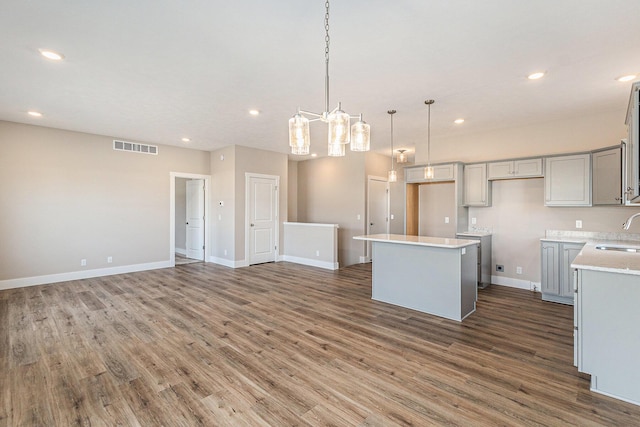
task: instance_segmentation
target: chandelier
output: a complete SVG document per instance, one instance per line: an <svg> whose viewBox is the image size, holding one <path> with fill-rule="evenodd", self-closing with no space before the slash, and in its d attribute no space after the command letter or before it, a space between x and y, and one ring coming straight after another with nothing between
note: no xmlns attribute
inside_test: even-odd
<svg viewBox="0 0 640 427"><path fill-rule="evenodd" d="M340 101L335 109L329 111L329 1L326 0L325 6L325 111L321 113L315 113L298 109L297 113L289 120L289 143L292 154L301 155L309 155L310 147L309 125L310 121L321 121L328 124L328 156L345 156L345 145L350 144L351 151L370 151L370 126L362 120L362 114L355 116L351 116L343 111ZM358 121L351 126L350 122L351 118L358 118Z"/></svg>

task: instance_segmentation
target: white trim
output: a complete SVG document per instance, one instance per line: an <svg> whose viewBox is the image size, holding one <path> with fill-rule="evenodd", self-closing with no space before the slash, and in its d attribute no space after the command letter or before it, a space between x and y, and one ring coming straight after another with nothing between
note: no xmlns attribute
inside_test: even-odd
<svg viewBox="0 0 640 427"><path fill-rule="evenodd" d="M177 248L176 246L175 251L175 253L186 257L187 256L187 252L186 249L182 248Z"/></svg>
<svg viewBox="0 0 640 427"><path fill-rule="evenodd" d="M360 256L359 259L360 263L366 263L371 262L370 258L366 256Z"/></svg>
<svg viewBox="0 0 640 427"><path fill-rule="evenodd" d="M371 234L370 227L370 206L371 202L370 189L371 188L370 181L380 181L386 183L386 214L387 218L386 225L386 232L388 235L390 228L390 186L387 178L373 175L367 175L367 198L365 220L365 234ZM365 248L365 254L364 254L367 259L371 259L371 243L366 241Z"/></svg>
<svg viewBox="0 0 640 427"><path fill-rule="evenodd" d="M169 261L155 262L122 266L62 273L38 276L4 280L0 280L0 290L57 283L61 282L113 275L173 267Z"/></svg>
<svg viewBox="0 0 640 427"><path fill-rule="evenodd" d="M283 222L283 225L299 225L315 227L324 227L339 228L339 224L318 223L314 223L296 222Z"/></svg>
<svg viewBox="0 0 640 427"><path fill-rule="evenodd" d="M241 261L244 264L240 266L250 266L250 217L249 213L250 197L250 178L262 178L275 180L275 184L276 188L275 193L275 222L274 226L275 230L274 237L274 244L277 249L274 249L274 261L277 260L280 253L280 245L279 241L280 229L279 215L280 195L280 176L255 173L245 172L245 251L245 260Z"/></svg>
<svg viewBox="0 0 640 427"><path fill-rule="evenodd" d="M214 256L210 256L207 260L208 262L232 268L236 268L247 267L248 263L244 260L236 261L223 258L216 257Z"/></svg>
<svg viewBox="0 0 640 427"><path fill-rule="evenodd" d="M317 267L330 270L335 270L339 269L339 263L335 261L335 263L299 257L287 255L283 255L282 260L285 261L305 265L310 266Z"/></svg>
<svg viewBox="0 0 640 427"><path fill-rule="evenodd" d="M533 282L526 280L517 279L508 277L492 275L491 278L491 284L521 289L534 290L534 286L537 286L537 289L540 289L540 282Z"/></svg>
<svg viewBox="0 0 640 427"><path fill-rule="evenodd" d="M169 208L169 257L170 267L175 267L175 261L175 180L176 178L201 179L205 180L205 219L204 242L205 248L204 259L205 263L210 257L211 251L210 243L211 217L211 201L210 203L211 196L210 192L211 176L191 173L170 172L170 185Z"/></svg>

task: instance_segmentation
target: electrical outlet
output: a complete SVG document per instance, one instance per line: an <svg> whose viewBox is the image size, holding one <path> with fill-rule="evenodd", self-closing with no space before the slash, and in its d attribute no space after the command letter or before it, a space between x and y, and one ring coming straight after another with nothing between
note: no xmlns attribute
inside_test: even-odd
<svg viewBox="0 0 640 427"><path fill-rule="evenodd" d="M81 259L80 264L82 266L86 266L87 264L87 260L85 259Z"/></svg>
<svg viewBox="0 0 640 427"><path fill-rule="evenodd" d="M582 227L582 220L576 220L575 225L577 229L581 229Z"/></svg>
<svg viewBox="0 0 640 427"><path fill-rule="evenodd" d="M517 274L521 275L522 273L522 268L521 266L517 266L516 269L516 274Z"/></svg>
<svg viewBox="0 0 640 427"><path fill-rule="evenodd" d="M318 250L316 250L316 256L319 257L320 255L320 251Z"/></svg>
<svg viewBox="0 0 640 427"><path fill-rule="evenodd" d="M391 214L390 216L391 220L392 220L396 219L394 218L394 214Z"/></svg>
<svg viewBox="0 0 640 427"><path fill-rule="evenodd" d="M445 217L444 220L445 224L448 224L450 221L449 217Z"/></svg>
<svg viewBox="0 0 640 427"><path fill-rule="evenodd" d="M496 271L499 272L504 272L504 265L496 265Z"/></svg>
<svg viewBox="0 0 640 427"><path fill-rule="evenodd" d="M359 214L358 213L357 218L358 221L361 220L361 215Z"/></svg>
<svg viewBox="0 0 640 427"><path fill-rule="evenodd" d="M224 255L227 256L227 251L228 250L224 249Z"/></svg>
<svg viewBox="0 0 640 427"><path fill-rule="evenodd" d="M107 257L107 263L112 263L113 261L113 260L112 256L108 256L110 257Z"/></svg>
<svg viewBox="0 0 640 427"><path fill-rule="evenodd" d="M477 221L477 218L473 217L471 219L471 223L472 225L476 225Z"/></svg>

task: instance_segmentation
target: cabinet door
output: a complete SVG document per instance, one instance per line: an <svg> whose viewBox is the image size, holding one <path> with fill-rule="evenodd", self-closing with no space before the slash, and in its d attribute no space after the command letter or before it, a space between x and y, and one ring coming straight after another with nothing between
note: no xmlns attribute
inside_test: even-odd
<svg viewBox="0 0 640 427"><path fill-rule="evenodd" d="M622 167L621 148L618 147L607 150L600 151L592 153L592 167L593 189L592 196L594 205L618 205L622 203L622 184L621 180L622 174Z"/></svg>
<svg viewBox="0 0 640 427"><path fill-rule="evenodd" d="M450 181L454 180L454 164L446 164L444 165L437 165L433 166L434 172L434 178L430 181Z"/></svg>
<svg viewBox="0 0 640 427"><path fill-rule="evenodd" d="M571 264L582 249L584 245L582 244L568 244L563 244L562 265L562 273L560 287L560 296L571 298L574 296L573 269L571 268Z"/></svg>
<svg viewBox="0 0 640 427"><path fill-rule="evenodd" d="M425 182L424 173L424 166L415 167L405 168L405 180L407 183L416 182Z"/></svg>
<svg viewBox="0 0 640 427"><path fill-rule="evenodd" d="M513 175L518 178L531 177L539 177L543 176L542 165L542 158L537 158L533 159L514 160Z"/></svg>
<svg viewBox="0 0 640 427"><path fill-rule="evenodd" d="M591 206L591 164L591 154L581 154L568 156L550 157L545 159L545 206Z"/></svg>
<svg viewBox="0 0 640 427"><path fill-rule="evenodd" d="M486 162L485 164L480 164L464 165L464 206L490 206L490 192L488 187Z"/></svg>
<svg viewBox="0 0 640 427"><path fill-rule="evenodd" d="M488 180L500 179L504 179L513 178L513 161L506 161L504 162L493 162L488 164Z"/></svg>
<svg viewBox="0 0 640 427"><path fill-rule="evenodd" d="M548 294L559 295L559 273L558 256L559 244L550 242L541 242L541 261L542 266L541 283L541 291Z"/></svg>

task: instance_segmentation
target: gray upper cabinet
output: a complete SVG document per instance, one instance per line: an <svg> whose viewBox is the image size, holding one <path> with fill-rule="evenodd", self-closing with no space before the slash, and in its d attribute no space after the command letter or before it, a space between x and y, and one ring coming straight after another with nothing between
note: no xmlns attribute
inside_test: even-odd
<svg viewBox="0 0 640 427"><path fill-rule="evenodd" d="M592 191L593 205L618 205L622 204L622 159L621 146L592 152Z"/></svg>
<svg viewBox="0 0 640 427"><path fill-rule="evenodd" d="M455 164L450 163L448 164L432 165L434 169L434 178L430 179L426 179L424 176L425 165L414 166L405 168L406 183L427 182L450 181L455 181Z"/></svg>
<svg viewBox="0 0 640 427"><path fill-rule="evenodd" d="M507 179L522 178L543 177L543 164L541 158L533 158L531 159L524 159L488 163L488 179L490 180Z"/></svg>
<svg viewBox="0 0 640 427"><path fill-rule="evenodd" d="M487 178L487 166L486 162L481 164L470 164L464 166L464 206L491 206L491 194L489 185Z"/></svg>
<svg viewBox="0 0 640 427"><path fill-rule="evenodd" d="M591 206L591 153L583 154L545 158L545 206Z"/></svg>

